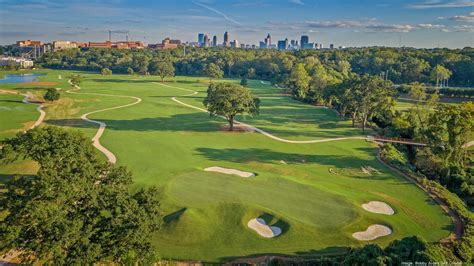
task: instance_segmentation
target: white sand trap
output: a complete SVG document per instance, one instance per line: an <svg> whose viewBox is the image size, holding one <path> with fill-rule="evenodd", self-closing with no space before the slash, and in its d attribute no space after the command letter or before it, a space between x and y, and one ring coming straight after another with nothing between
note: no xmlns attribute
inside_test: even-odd
<svg viewBox="0 0 474 266"><path fill-rule="evenodd" d="M281 234L281 232L282 232L280 228L275 226L268 226L264 220L260 218L256 218L251 220L248 222L248 227L252 229L258 233L260 235L266 238L272 238L277 236Z"/></svg>
<svg viewBox="0 0 474 266"><path fill-rule="evenodd" d="M394 211L391 206L384 202L376 201L372 201L364 204L362 204L362 208L370 212L379 214L392 215L394 214Z"/></svg>
<svg viewBox="0 0 474 266"><path fill-rule="evenodd" d="M367 229L366 231L357 232L352 234L353 237L358 240L363 241L368 241L375 240L375 239L389 235L392 233L392 229L388 227L383 225L376 224L374 225L370 225Z"/></svg>
<svg viewBox="0 0 474 266"><path fill-rule="evenodd" d="M237 175L241 177L252 177L256 175L254 173L242 171L234 169L231 169L215 166L211 167L209 167L204 169L205 171L216 172L227 174Z"/></svg>

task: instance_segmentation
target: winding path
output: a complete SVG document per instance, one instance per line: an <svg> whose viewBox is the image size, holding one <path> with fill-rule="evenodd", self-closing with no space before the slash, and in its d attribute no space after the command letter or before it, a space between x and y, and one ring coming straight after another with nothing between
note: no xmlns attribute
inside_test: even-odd
<svg viewBox="0 0 474 266"><path fill-rule="evenodd" d="M3 94L9 94L20 95L24 96L22 102L26 104L32 104L37 106L36 110L40 113L40 115L33 125L28 129L32 129L38 126L43 123L44 119L45 119L46 113L43 109L43 104L39 103L34 103L29 101L30 95L28 94L24 94L16 92L3 90L0 90L0 93Z"/></svg>
<svg viewBox="0 0 474 266"><path fill-rule="evenodd" d="M237 120L234 120L234 123L247 127L272 139L283 142L297 144L305 144L318 143L334 141L354 139L365 140L368 138L360 136L351 137L329 138L325 139L309 140L291 140L278 137L268 132L251 125L241 122ZM165 87L177 89L190 92L190 93L185 95L181 95L181 97L185 96L189 96L198 94L199 92L188 89L172 86L167 85L162 83L155 82L155 83ZM187 104L179 100L175 97L171 97L172 100L184 106L203 112L210 113L206 109ZM218 117L225 118L220 116Z"/></svg>
<svg viewBox="0 0 474 266"><path fill-rule="evenodd" d="M136 101L129 104L113 107L92 111L82 115L80 118L85 121L97 124L99 125L99 129L97 131L95 135L92 139L93 143L93 146L103 153L107 158L110 163L115 164L117 160L115 154L106 148L100 143L100 139L104 132L107 125L103 122L97 120L93 120L88 118L89 115L101 112L112 110L119 109L135 105L141 102L143 100L137 97L124 95L116 95L96 93L80 93L76 91L82 89L78 86L74 84L74 88L65 92L72 94L91 95L122 98L128 98L133 99ZM67 81L72 85L71 80Z"/></svg>

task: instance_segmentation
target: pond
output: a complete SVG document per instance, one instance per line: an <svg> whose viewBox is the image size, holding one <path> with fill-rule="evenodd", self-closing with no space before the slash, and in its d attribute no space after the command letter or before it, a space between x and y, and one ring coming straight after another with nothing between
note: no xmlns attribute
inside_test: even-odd
<svg viewBox="0 0 474 266"><path fill-rule="evenodd" d="M45 74L34 73L30 73L28 74L7 74L3 76L0 80L0 83L22 83L33 82L38 81L37 77L40 76L44 76Z"/></svg>

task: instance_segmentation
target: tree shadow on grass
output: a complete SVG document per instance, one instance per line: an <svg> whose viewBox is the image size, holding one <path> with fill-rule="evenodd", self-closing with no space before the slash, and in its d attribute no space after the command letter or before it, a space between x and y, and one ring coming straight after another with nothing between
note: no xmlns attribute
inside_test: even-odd
<svg viewBox="0 0 474 266"><path fill-rule="evenodd" d="M87 79L87 81L90 81L100 83L150 83L157 82L161 83L161 80L159 79L154 80L150 79L123 79L105 78L96 78L92 79ZM167 83L169 82L164 82Z"/></svg>
<svg viewBox="0 0 474 266"><path fill-rule="evenodd" d="M163 221L167 224L172 222L175 221L179 220L180 218L184 213L184 212L188 209L184 207L174 212L168 214L163 217Z"/></svg>
<svg viewBox="0 0 474 266"><path fill-rule="evenodd" d="M368 160L352 156L336 155L320 154L322 155L310 154L287 153L274 151L267 149L253 148L231 149L217 149L205 147L196 148L196 155L203 156L209 160L214 161L219 161L239 163L246 163L253 162L268 163L278 165L282 165L281 161L284 161L288 165L296 164L297 165L310 165L314 164L340 168L360 168L360 167L373 164L374 160ZM382 175L362 176L353 177L374 180L374 179L379 180L390 179L389 175Z"/></svg>
<svg viewBox="0 0 474 266"><path fill-rule="evenodd" d="M24 103L20 100L0 100L0 102L17 103Z"/></svg>
<svg viewBox="0 0 474 266"><path fill-rule="evenodd" d="M268 213L264 213L257 217L263 219L268 226L275 226L281 229L281 234L284 234L289 230L290 226L288 223L281 219L279 219L273 215Z"/></svg>
<svg viewBox="0 0 474 266"><path fill-rule="evenodd" d="M205 113L191 113L187 114L179 114L167 117L146 118L127 120L115 120L96 118L92 119L103 122L107 124L107 129L113 130L124 131L178 131L201 132L218 132L218 125L214 122L218 120L209 118L209 115ZM45 121L47 124L61 126L71 126L79 128L98 128L97 124L84 121L80 119L52 119ZM223 119L222 124L226 123Z"/></svg>

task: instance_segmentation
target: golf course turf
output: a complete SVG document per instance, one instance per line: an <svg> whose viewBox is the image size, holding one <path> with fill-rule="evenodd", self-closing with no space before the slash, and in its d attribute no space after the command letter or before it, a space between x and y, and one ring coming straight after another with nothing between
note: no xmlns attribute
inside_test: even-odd
<svg viewBox="0 0 474 266"><path fill-rule="evenodd" d="M284 143L255 132L229 132L222 130L227 121L172 101L172 96L184 103L201 108L209 79L197 77L177 77L168 79L163 86L157 76L112 75L105 76L83 72L84 79L79 92L134 96L143 99L139 104L125 108L91 114L88 118L106 123L107 127L100 141L102 145L115 154L118 165L127 166L134 174L134 188L155 185L162 190L161 206L164 214L162 230L152 237L159 257L182 260L222 261L236 257L270 253L292 255L330 254L344 252L348 247L366 244L353 238L352 233L365 230L372 224L386 225L392 229L393 234L372 241L381 245L406 236L419 235L429 241L436 241L449 235L453 225L450 219L422 190L387 168L376 159L377 145L366 141L353 139L309 144ZM239 121L249 124L279 137L291 140L304 140L364 136L359 128L351 128L349 121L341 120L334 111L297 102L267 82L249 80L249 87L261 100L260 116L254 117L237 117ZM79 116L92 111L132 103L134 99L66 93L70 88L66 78L72 71L41 70L46 76L38 77L42 81L49 81L48 86L34 86L26 84L1 84L0 89L42 94L47 87L61 88L61 100L45 106L46 116L45 124L76 128L93 138L98 125L81 120ZM0 94L0 138L10 137L27 122L34 121L38 115L35 107L21 103L22 97ZM248 221L257 217L263 218L267 224L281 228L283 234L271 239L262 237L247 227ZM390 205L396 213L390 216L368 212L360 206L370 201L382 201ZM212 165L254 173L255 177L243 178L238 176L203 171ZM0 166L0 176L31 173L28 162L20 162L24 167ZM360 169L367 166L377 169L380 173L365 174ZM200 92L194 95L174 87ZM330 167L340 174L330 173ZM18 113L11 111L21 107ZM231 82L240 80L219 80Z"/></svg>

